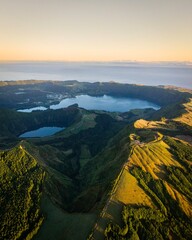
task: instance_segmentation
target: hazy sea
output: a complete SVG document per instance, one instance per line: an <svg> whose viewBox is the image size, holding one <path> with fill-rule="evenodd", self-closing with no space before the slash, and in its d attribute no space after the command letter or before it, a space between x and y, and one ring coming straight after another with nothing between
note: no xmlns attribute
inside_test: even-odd
<svg viewBox="0 0 192 240"><path fill-rule="evenodd" d="M93 82L101 82L114 81L122 83L140 84L147 85L172 85L180 87L188 88L192 88L192 62L184 62L180 63L174 62L149 63L129 62L0 62L0 80L27 80L31 79L44 80L57 80L61 81L66 80L73 80Z"/></svg>

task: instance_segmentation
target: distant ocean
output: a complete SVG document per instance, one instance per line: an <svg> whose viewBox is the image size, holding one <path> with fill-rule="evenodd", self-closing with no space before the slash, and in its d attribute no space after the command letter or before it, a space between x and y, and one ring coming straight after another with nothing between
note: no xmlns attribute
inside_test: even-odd
<svg viewBox="0 0 192 240"><path fill-rule="evenodd" d="M192 63L178 63L174 62L156 63L123 62L122 62L0 62L0 81L7 80L27 80L31 79L44 80L57 80L61 81L66 80L73 80L93 82L101 82L114 81L122 83L138 84L149 85L172 85L180 87L188 88L192 88Z"/></svg>

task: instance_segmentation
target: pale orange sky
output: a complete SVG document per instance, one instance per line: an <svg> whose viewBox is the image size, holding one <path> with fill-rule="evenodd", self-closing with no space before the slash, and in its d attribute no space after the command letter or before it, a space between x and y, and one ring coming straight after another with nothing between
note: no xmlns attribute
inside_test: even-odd
<svg viewBox="0 0 192 240"><path fill-rule="evenodd" d="M1 31L0 42L0 60L19 60L80 61L101 61L124 60L151 61L192 61L192 0L96 0L24 0L0 0L0 27Z"/></svg>

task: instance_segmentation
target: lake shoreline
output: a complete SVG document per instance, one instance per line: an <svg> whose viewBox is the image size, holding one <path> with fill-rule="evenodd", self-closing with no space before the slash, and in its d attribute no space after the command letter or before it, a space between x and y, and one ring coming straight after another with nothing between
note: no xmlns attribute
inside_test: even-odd
<svg viewBox="0 0 192 240"><path fill-rule="evenodd" d="M115 96L117 97L115 97L107 95L99 96L82 95L84 94L80 95L75 96L77 97L71 98L67 98L63 99L57 104L50 105L48 108L41 106L32 108L16 110L19 112L27 112L29 113L33 111L42 111L50 109L54 110L68 107L77 103L79 107L88 110L96 110L114 112L127 112L134 109L138 109L153 108L154 110L158 110L161 108L157 104L144 100L136 98L122 97Z"/></svg>

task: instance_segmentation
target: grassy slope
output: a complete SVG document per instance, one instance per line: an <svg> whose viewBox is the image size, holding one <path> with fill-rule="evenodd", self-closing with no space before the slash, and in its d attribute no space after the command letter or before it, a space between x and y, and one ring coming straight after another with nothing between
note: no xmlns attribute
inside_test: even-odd
<svg viewBox="0 0 192 240"><path fill-rule="evenodd" d="M179 239L191 239L192 232L188 229L191 223L192 211L192 197L190 193L192 187L191 182L191 157L192 151L191 146L169 137L165 137L158 135L163 137L147 143L142 143L138 141L133 142L132 153L117 179L115 186L114 191L109 199L105 212L98 222L97 231L94 230L93 239L100 239L104 238L104 229L107 239L113 239L119 237L126 237L126 239L138 239L148 234L148 239L170 239L171 237ZM104 224L102 219L107 217L111 211L111 206L115 209L116 205L123 206L128 206L122 212L126 217L121 221L114 221L119 218L119 212L114 212L107 222L111 219L115 223L119 225L109 224L106 229L106 221ZM148 216L153 215L150 209L154 209L157 222L152 225L150 218L144 216L148 211ZM149 234L145 228L152 228L157 223L156 229L158 229L153 236ZM172 224L169 226L166 225L166 221L170 221L171 218ZM144 217L137 218L137 211L140 211L140 215ZM160 220L160 216L158 210L165 218ZM163 229L166 234L161 233ZM141 223L143 220L143 226Z"/></svg>
<svg viewBox="0 0 192 240"><path fill-rule="evenodd" d="M178 199L183 199L183 204L181 205L180 206L184 212L188 215L189 213L189 217L191 216L190 211L192 204L182 193L177 191L174 187L175 186L171 185L169 181L167 181L167 176L169 173L166 168L173 167L173 166L177 169L184 169L184 166L179 162L177 160L169 151L169 146L162 140L160 141L146 144L144 147L136 146L132 155L129 162L128 167L129 169L134 168L134 166L140 167L142 170L146 172L151 174L151 176L155 179L160 179L163 181L165 181L166 185L170 191L177 192L177 195ZM137 204L137 198L136 196L135 203L133 204Z"/></svg>
<svg viewBox="0 0 192 240"><path fill-rule="evenodd" d="M124 204L138 204L138 205L142 204L146 206L152 206L152 204L151 200L147 194L145 192L139 185L139 183L136 178L132 175L131 174L127 169L123 169L123 172L121 178L120 178L118 186L113 198L115 202L121 202Z"/></svg>
<svg viewBox="0 0 192 240"><path fill-rule="evenodd" d="M175 119L175 120L186 124L192 126L192 98L190 98L188 102L183 104L183 105L185 109L185 113L184 113L180 116L176 118Z"/></svg>
<svg viewBox="0 0 192 240"><path fill-rule="evenodd" d="M34 158L20 145L13 148L9 150L0 152L0 189L1 187L0 196L1 207L0 214L0 233L1 231L0 239L31 239L37 232L41 225L43 221L43 217L40 208L40 201L42 190L42 186L44 179L45 173Z"/></svg>

